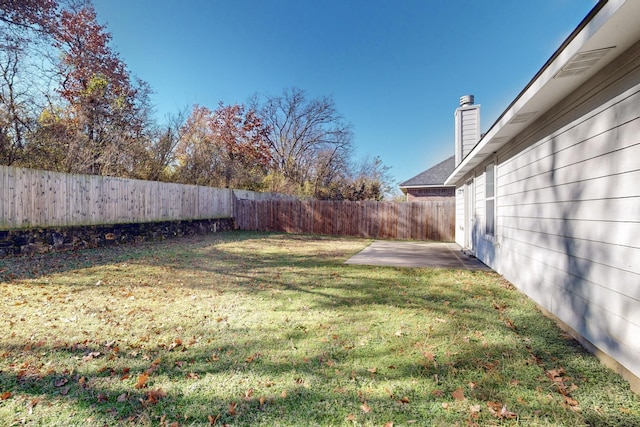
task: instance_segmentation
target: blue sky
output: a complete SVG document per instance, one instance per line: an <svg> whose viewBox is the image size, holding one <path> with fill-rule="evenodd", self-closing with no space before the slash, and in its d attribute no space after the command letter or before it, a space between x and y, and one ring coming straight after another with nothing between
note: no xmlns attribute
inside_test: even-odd
<svg viewBox="0 0 640 427"><path fill-rule="evenodd" d="M356 157L377 156L389 167L395 183L406 180L453 154L453 114L461 95L472 94L481 106L482 131L486 131L595 4L595 0L199 0L93 0L99 19L113 35L113 46L134 75L150 83L155 93L152 98L159 120L167 114L190 108L196 103L213 108L221 101L226 104L243 103L253 94L280 94L284 88L299 87L311 97L332 96L338 110L353 127Z"/></svg>

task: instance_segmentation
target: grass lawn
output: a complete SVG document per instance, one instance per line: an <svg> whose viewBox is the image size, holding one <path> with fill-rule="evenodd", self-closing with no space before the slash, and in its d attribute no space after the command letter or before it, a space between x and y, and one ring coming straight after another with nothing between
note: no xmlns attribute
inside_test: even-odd
<svg viewBox="0 0 640 427"><path fill-rule="evenodd" d="M607 369L540 314L532 303L495 273L344 265L343 261L370 243L364 240L238 232L144 244L0 261L0 425L130 425L331 426L640 425L640 399L619 376Z"/></svg>

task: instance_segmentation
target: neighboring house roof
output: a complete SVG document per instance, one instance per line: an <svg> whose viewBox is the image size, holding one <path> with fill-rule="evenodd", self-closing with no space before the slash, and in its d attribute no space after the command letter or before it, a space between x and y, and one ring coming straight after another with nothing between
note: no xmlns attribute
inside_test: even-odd
<svg viewBox="0 0 640 427"><path fill-rule="evenodd" d="M428 169L404 182L400 184L400 188L409 188L429 186L443 186L446 179L453 171L455 167L455 156L452 156Z"/></svg>
<svg viewBox="0 0 640 427"><path fill-rule="evenodd" d="M558 103L604 67L614 58L632 46L640 37L640 26L637 21L640 14L640 1L608 0L600 0L598 3L509 106L446 180L445 183L450 185L458 183L471 171L508 143L519 133L541 116L552 106Z"/></svg>

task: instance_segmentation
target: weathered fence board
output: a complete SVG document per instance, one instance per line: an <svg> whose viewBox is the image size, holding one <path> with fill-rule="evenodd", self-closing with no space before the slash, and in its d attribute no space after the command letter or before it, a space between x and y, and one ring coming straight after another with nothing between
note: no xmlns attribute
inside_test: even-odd
<svg viewBox="0 0 640 427"><path fill-rule="evenodd" d="M5 166L0 166L0 230L20 228L89 225L199 219L228 218L233 216L234 203L233 190L226 189L98 176L70 174ZM243 197L254 197L251 192L242 192Z"/></svg>
<svg viewBox="0 0 640 427"><path fill-rule="evenodd" d="M387 239L454 241L455 200L403 202L373 202L274 200L253 200L239 199L236 203L236 221L239 228L244 230L275 231L291 233L305 233L352 236Z"/></svg>

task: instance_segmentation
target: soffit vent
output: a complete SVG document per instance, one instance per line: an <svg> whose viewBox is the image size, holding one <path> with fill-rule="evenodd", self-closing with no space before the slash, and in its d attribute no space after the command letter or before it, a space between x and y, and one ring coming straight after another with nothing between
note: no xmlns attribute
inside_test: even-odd
<svg viewBox="0 0 640 427"><path fill-rule="evenodd" d="M616 46L578 53L572 57L570 61L564 66L561 69L553 78L557 78L575 76L582 74L593 67Z"/></svg>
<svg viewBox="0 0 640 427"><path fill-rule="evenodd" d="M539 112L537 111L533 111L535 112L530 112L522 113L518 114L511 119L508 123L509 124L515 124L524 123L528 121Z"/></svg>
<svg viewBox="0 0 640 427"><path fill-rule="evenodd" d="M499 144L504 142L510 138L511 137L496 137L489 141L489 144Z"/></svg>

